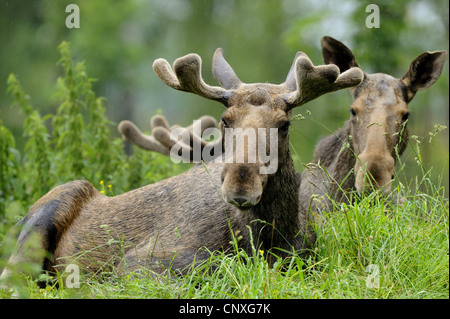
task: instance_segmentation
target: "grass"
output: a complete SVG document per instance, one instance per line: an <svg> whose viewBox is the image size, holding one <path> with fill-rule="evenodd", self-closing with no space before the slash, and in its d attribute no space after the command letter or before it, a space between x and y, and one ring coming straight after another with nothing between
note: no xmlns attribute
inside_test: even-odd
<svg viewBox="0 0 450 319"><path fill-rule="evenodd" d="M67 298L193 298L197 299L208 298L269 298L274 299L297 298L379 298L388 299L409 298L436 299L449 298L448 221L448 200L439 196L430 196L419 192L400 205L395 205L373 193L350 204L336 204L333 212L325 216L321 227L317 228L318 240L310 257L306 260L294 255L286 260L278 259L273 268L269 267L261 252L255 247L251 256L240 250L230 255L222 252L211 253L211 257L184 276L177 276L169 271L156 280L147 272L143 271L125 274L109 273L99 277L82 276L80 288L67 288L63 274L57 277L60 288L50 285L43 289L37 287L36 280L25 277L25 286L19 290L19 297L40 299ZM10 291L3 291L1 297L11 297Z"/></svg>

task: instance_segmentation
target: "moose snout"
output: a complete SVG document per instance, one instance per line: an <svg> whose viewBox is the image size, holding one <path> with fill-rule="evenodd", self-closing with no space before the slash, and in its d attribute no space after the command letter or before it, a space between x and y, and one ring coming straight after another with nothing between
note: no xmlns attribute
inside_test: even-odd
<svg viewBox="0 0 450 319"><path fill-rule="evenodd" d="M227 202L241 209L241 210L245 210L250 208L254 206L260 201L261 197L262 194L258 194L260 195L256 197L255 196L245 197L240 196L232 197L227 198Z"/></svg>
<svg viewBox="0 0 450 319"><path fill-rule="evenodd" d="M239 165L233 164L229 165L225 164L222 174L222 194L224 201L237 207L240 209L245 210L250 208L258 204L262 196L263 190L267 180L267 174L260 174L260 165L243 164Z"/></svg>
<svg viewBox="0 0 450 319"><path fill-rule="evenodd" d="M365 193L380 189L385 194L390 193L391 189L392 176L394 175L395 166L395 162L393 158L390 154L383 154L385 155L364 153L358 156L358 159L355 165L355 171L356 175L355 186L359 193Z"/></svg>

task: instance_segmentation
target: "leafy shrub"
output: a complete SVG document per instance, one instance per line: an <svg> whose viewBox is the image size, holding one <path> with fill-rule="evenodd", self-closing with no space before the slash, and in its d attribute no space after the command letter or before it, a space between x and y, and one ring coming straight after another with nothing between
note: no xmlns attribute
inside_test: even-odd
<svg viewBox="0 0 450 319"><path fill-rule="evenodd" d="M145 151L133 146L133 155L127 156L124 151L124 143L121 138L113 137L112 130L115 126L105 115L104 99L96 96L92 88L93 79L88 76L83 62L73 63L69 43L63 42L58 48L61 55L58 65L63 70L63 75L57 79L56 94L59 105L56 114L41 115L36 107L32 106L30 97L24 91L17 76L11 73L8 79L8 90L14 98L14 105L18 105L21 111L26 117L23 124L23 133L26 140L23 152L16 148L14 136L0 120L0 223L0 240L4 237L5 230L25 214L33 203L54 187L75 179L84 179L88 180L107 195L119 194L165 178L185 170L188 165L174 165L164 156Z"/></svg>

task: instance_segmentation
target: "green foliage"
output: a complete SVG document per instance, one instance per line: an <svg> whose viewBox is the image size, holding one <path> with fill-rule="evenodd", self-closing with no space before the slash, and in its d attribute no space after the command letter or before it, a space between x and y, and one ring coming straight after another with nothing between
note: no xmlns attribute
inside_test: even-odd
<svg viewBox="0 0 450 319"><path fill-rule="evenodd" d="M392 298L448 298L448 245L446 241L448 237L448 202L440 198L425 197L420 194L411 197L404 205L393 205L378 198L374 194L350 205L336 205L335 211L330 213L318 234L320 239L316 249L319 256L327 256L327 261L315 270L316 274L325 279L326 294L322 297ZM367 289L366 283L373 269L368 265L375 265L378 272L378 287Z"/></svg>
<svg viewBox="0 0 450 319"><path fill-rule="evenodd" d="M73 179L76 176L83 176L83 172L85 165L84 161L83 142L83 137L82 132L86 131L81 111L82 104L81 99L80 92L82 88L80 84L81 76L84 71L81 63L73 67L69 47L67 43L63 42L59 47L62 56L59 62L63 68L65 73L64 78L58 78L58 95L62 102L59 107L57 113L52 122L53 126L54 148L59 155L55 162L57 166L56 171L57 175L67 174L69 179ZM77 153L80 157L72 156Z"/></svg>
<svg viewBox="0 0 450 319"><path fill-rule="evenodd" d="M26 116L23 126L23 134L28 140L25 145L24 152L25 156L23 160L23 176L19 176L22 180L26 175L29 184L23 186L28 189L27 195L31 200L35 200L41 196L41 194L48 191L52 180L49 174L50 170L49 145L49 135L44 122L46 118L42 118L38 111L33 108L29 101L29 97L23 90L18 79L14 74L10 74L8 81L8 89L14 97L16 105L17 103L21 110ZM28 186L33 184L33 188Z"/></svg>
<svg viewBox="0 0 450 319"><path fill-rule="evenodd" d="M32 106L31 99L24 91L19 80L15 74L11 74L8 79L8 90L14 98L14 105L18 105L25 117L23 125L23 134L26 140L23 154L15 148L15 140L9 129L4 126L0 120L0 219L13 222L25 214L28 208L38 199L55 186L75 179L87 179L95 186L108 185L108 195L119 194L178 173L186 169L188 165L175 165L162 156L134 148L134 155L128 157L123 150L124 143L121 139L112 137L111 128L113 124L105 115L104 99L96 96L92 87L93 79L88 76L83 62L73 63L69 44L64 42L58 47L61 57L57 65L63 70L63 75L57 79L56 96L60 104L56 114L41 116L38 110ZM11 212L15 212L15 218L11 218Z"/></svg>
<svg viewBox="0 0 450 319"><path fill-rule="evenodd" d="M16 199L16 196L20 196L22 192L21 188L17 187L18 183L19 168L17 164L18 158L20 155L16 149L14 149L15 145L15 141L13 136L7 128L3 126L1 119L0 120L0 212L4 212L6 207L7 203ZM0 215L0 222L3 222L3 217L5 216Z"/></svg>
<svg viewBox="0 0 450 319"><path fill-rule="evenodd" d="M42 290L38 288L35 281L28 279L25 292L22 286L22 297L51 299L66 298L99 298L103 299L120 298L189 298L200 299L223 298L230 299L251 298L291 299L346 298L413 299L449 299L449 257L448 234L449 228L448 201L441 196L429 196L419 192L409 197L405 204L394 204L375 194L356 200L351 204L334 203L334 209L325 215L321 226L317 225L318 239L310 257L302 258L294 254L285 260L277 259L272 268L267 262L267 255L254 246L250 255L235 247L232 253L214 252L209 259L190 269L185 276L179 276L169 270L159 277L146 270L124 274L108 271L96 277L86 274L82 276L80 288L74 289L64 287L64 276L58 275L59 289L51 285Z"/></svg>

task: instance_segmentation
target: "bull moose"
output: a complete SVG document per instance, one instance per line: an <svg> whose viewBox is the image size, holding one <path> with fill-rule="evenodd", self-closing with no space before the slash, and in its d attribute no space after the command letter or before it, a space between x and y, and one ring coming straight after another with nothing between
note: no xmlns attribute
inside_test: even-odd
<svg viewBox="0 0 450 319"><path fill-rule="evenodd" d="M206 165L207 171L200 165L184 173L114 197L104 196L86 180L73 181L54 188L35 203L20 223L22 230L18 237L18 249L11 257L2 277L8 277L15 265L29 261L41 264L43 270L52 271L59 265L76 262L86 270L96 272L106 264L125 270L146 268L159 273L170 267L183 273L196 261L207 258L211 251L230 249L232 237L239 238L239 246L250 253L252 245L267 252L276 249L281 257L295 250L300 253L309 248L316 238L308 224L308 215L300 206L299 191L300 183L295 171L289 148L289 127L292 110L325 93L357 85L363 80L363 72L356 66L342 73L335 64L315 66L305 53L298 52L284 83L278 85L265 83L246 84L241 82L225 59L222 50L218 49L214 54L212 67L214 76L222 86L208 86L201 77L201 58L195 54L189 54L176 60L172 68L165 59L157 59L153 65L154 71L165 84L178 90L189 92L222 103L226 108L222 116L223 127L228 128L277 130L276 140L270 139L268 134L263 134L266 144L276 143L278 158L275 172L267 172L267 165L256 152L255 161L248 160L255 147L248 139L237 137L230 145L244 150L244 161ZM32 234L37 234L39 247L48 252L47 256L29 254L29 241L33 238Z"/></svg>

